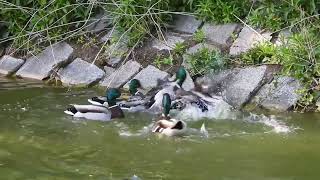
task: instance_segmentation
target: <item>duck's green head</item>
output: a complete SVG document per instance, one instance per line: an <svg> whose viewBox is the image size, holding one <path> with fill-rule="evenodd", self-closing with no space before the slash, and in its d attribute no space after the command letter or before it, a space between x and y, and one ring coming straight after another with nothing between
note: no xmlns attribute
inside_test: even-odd
<svg viewBox="0 0 320 180"><path fill-rule="evenodd" d="M182 86L182 85L185 80L187 76L187 73L184 67L181 66L177 71L176 74L176 80L179 85Z"/></svg>
<svg viewBox="0 0 320 180"><path fill-rule="evenodd" d="M138 90L136 89L141 87L140 81L136 79L132 79L129 83L129 91L131 95L134 95Z"/></svg>
<svg viewBox="0 0 320 180"><path fill-rule="evenodd" d="M110 88L112 89L108 89L106 93L107 101L109 105L109 106L113 106L116 105L116 99L120 97L121 95L121 93L118 89L114 88Z"/></svg>
<svg viewBox="0 0 320 180"><path fill-rule="evenodd" d="M168 117L170 112L171 106L171 99L169 94L168 93L164 93L166 94L163 94L162 104L163 110L163 115L166 117Z"/></svg>

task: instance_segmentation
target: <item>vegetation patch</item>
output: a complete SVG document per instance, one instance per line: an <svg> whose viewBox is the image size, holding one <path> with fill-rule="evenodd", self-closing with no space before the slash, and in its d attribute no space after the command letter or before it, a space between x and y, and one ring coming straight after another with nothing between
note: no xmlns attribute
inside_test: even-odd
<svg viewBox="0 0 320 180"><path fill-rule="evenodd" d="M203 75L209 72L210 71L219 71L225 68L226 64L226 57L225 57L217 50L210 50L207 48L203 48L193 54L189 55L188 56L187 60L186 64L187 63L189 67L190 73L192 76L199 75Z"/></svg>
<svg viewBox="0 0 320 180"><path fill-rule="evenodd" d="M297 79L302 83L304 88L298 92L303 96L299 102L299 106L305 110L310 106L317 100L320 88L320 45L318 40L320 37L319 30L320 32L320 23L316 23L316 25L307 25L299 27L298 32L293 34L284 41L281 45L277 46L271 43L267 44L261 44L257 46L241 56L240 61L245 65L251 65L269 63L282 65L282 75L287 75L293 77Z"/></svg>

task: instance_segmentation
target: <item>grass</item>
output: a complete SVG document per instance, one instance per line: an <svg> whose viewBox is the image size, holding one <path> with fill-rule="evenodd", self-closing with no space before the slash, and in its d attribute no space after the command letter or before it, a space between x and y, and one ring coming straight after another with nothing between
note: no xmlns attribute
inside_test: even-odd
<svg viewBox="0 0 320 180"><path fill-rule="evenodd" d="M219 71L225 68L226 64L226 57L225 57L217 50L211 50L205 47L197 51L196 53L188 55L186 63L187 63L189 68L190 73L192 76L199 75L203 75L211 71Z"/></svg>

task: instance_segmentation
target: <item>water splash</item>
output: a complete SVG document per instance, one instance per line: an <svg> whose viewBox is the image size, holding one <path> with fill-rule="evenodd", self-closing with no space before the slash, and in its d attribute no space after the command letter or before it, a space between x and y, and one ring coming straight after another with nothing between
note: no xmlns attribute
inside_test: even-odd
<svg viewBox="0 0 320 180"><path fill-rule="evenodd" d="M202 112L203 111L196 106L197 105L191 104L187 104L185 108L183 110L179 111L178 110L172 111L177 117L179 119L186 119L196 121L206 118L213 119L237 119L239 112L233 110L232 106L231 106L227 103L221 99L218 99L217 101L208 106L208 111Z"/></svg>
<svg viewBox="0 0 320 180"><path fill-rule="evenodd" d="M206 138L209 138L209 134L205 127L205 124L203 123L200 129L201 134Z"/></svg>
<svg viewBox="0 0 320 180"><path fill-rule="evenodd" d="M250 112L249 116L245 117L244 120L251 122L257 123L261 123L267 126L272 128L272 130L270 131L277 133L288 133L292 132L292 131L297 128L291 127L290 127L287 125L282 121L277 119L276 116L272 115L269 117L265 115L259 115L251 113Z"/></svg>

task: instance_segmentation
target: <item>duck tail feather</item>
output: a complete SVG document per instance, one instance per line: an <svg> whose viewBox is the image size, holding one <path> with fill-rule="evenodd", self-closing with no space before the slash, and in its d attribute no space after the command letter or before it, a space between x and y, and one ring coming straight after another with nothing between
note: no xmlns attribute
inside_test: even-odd
<svg viewBox="0 0 320 180"><path fill-rule="evenodd" d="M68 109L64 111L66 114L74 116L78 111L77 110L74 106L70 106L72 107L66 108Z"/></svg>
<svg viewBox="0 0 320 180"><path fill-rule="evenodd" d="M200 133L201 133L203 137L208 138L209 136L209 134L205 127L205 123L203 123L200 129Z"/></svg>

